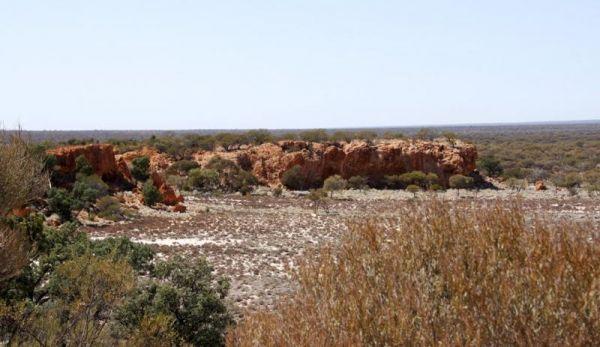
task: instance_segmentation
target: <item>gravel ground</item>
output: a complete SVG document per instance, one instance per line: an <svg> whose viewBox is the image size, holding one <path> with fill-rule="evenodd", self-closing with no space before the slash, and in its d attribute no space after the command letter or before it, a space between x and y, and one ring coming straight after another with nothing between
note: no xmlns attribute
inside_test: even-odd
<svg viewBox="0 0 600 347"><path fill-rule="evenodd" d="M84 227L93 238L100 238L123 235L142 243L152 245L162 258L177 254L190 257L204 256L212 263L217 274L229 277L232 285L229 300L238 316L248 309L271 308L279 296L290 291L293 286L289 272L307 249L338 241L347 230L347 222L368 217L394 217L399 206L412 202L413 194L402 191L370 190L366 191L339 191L317 214L303 192L287 192L281 197L268 196L262 188L254 195L245 197L238 195L206 196L186 196L187 212L179 214L156 210L141 206L135 219L102 227ZM600 228L600 199L588 197L584 193L576 197L569 196L567 192L546 191L540 192L529 189L518 193L506 190L487 190L476 193L449 191L437 194L438 198L453 200L459 199L480 203L519 196L527 212L557 219L562 218L591 221L594 227ZM430 193L418 193L418 199L428 198Z"/></svg>

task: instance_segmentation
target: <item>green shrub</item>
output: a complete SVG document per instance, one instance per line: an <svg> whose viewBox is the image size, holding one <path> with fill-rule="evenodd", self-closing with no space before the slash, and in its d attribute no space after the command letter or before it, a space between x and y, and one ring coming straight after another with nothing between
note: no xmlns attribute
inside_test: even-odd
<svg viewBox="0 0 600 347"><path fill-rule="evenodd" d="M220 183L219 174L216 170L206 169L192 169L189 173L188 180L188 184L191 189L196 189L202 191L210 191L218 189Z"/></svg>
<svg viewBox="0 0 600 347"><path fill-rule="evenodd" d="M153 206L157 203L161 202L162 201L162 197L159 191L154 185L152 181L153 180L149 180L144 183L142 190L143 198L144 200L144 204L148 206Z"/></svg>
<svg viewBox="0 0 600 347"><path fill-rule="evenodd" d="M49 210L51 213L55 213L59 215L62 220L71 220L72 216L71 212L74 207L76 203L71 194L66 190L62 188L53 188L48 191L48 197L47 201Z"/></svg>
<svg viewBox="0 0 600 347"><path fill-rule="evenodd" d="M186 175L188 174L190 170L195 169L200 167L200 166L196 161L190 160L181 160L174 163L167 169L167 173L170 174Z"/></svg>
<svg viewBox="0 0 600 347"><path fill-rule="evenodd" d="M457 190L457 194L459 194L460 189L469 189L473 187L474 183L474 182L473 178L458 174L454 175L452 175L449 179L449 184L450 188L453 188Z"/></svg>
<svg viewBox="0 0 600 347"><path fill-rule="evenodd" d="M333 198L333 192L345 189L347 185L347 181L344 179L339 175L334 175L329 177L324 181L323 188L324 190L330 192L330 193Z"/></svg>
<svg viewBox="0 0 600 347"><path fill-rule="evenodd" d="M121 205L117 199L113 197L109 196L105 196L97 200L96 207L98 212L98 216L102 217L102 218L114 221L120 220L125 216L121 208Z"/></svg>
<svg viewBox="0 0 600 347"><path fill-rule="evenodd" d="M510 189L515 190L518 192L526 188L527 186L527 181L523 179L511 178L509 178L506 182L507 185Z"/></svg>
<svg viewBox="0 0 600 347"><path fill-rule="evenodd" d="M141 325L145 317L159 315L169 317L173 324L173 328L182 342L198 346L216 346L223 345L225 329L233 322L223 300L227 294L230 285L225 279L214 279L213 270L204 259L193 262L177 257L167 262L159 263L152 275L152 279L141 285L127 303L117 311L117 320L124 328L134 331Z"/></svg>
<svg viewBox="0 0 600 347"><path fill-rule="evenodd" d="M443 191L444 189L444 187L439 184L434 183L429 186L429 190L434 191Z"/></svg>
<svg viewBox="0 0 600 347"><path fill-rule="evenodd" d="M565 173L567 174L562 174L556 175L552 177L552 182L558 187L567 188L578 187L581 185L582 181L581 176L577 173Z"/></svg>
<svg viewBox="0 0 600 347"><path fill-rule="evenodd" d="M283 173L281 180L282 184L287 188L291 190L300 190L305 189L306 184L305 183L305 177L302 172L302 168L298 165L296 165Z"/></svg>
<svg viewBox="0 0 600 347"><path fill-rule="evenodd" d="M420 187L424 187L427 185L428 179L427 175L424 173L420 171L411 171L413 172L405 173L399 176L400 184L401 182L402 187L406 187L409 185L415 185Z"/></svg>
<svg viewBox="0 0 600 347"><path fill-rule="evenodd" d="M492 177L497 177L503 174L503 168L499 160L492 156L485 156L480 159L477 163L477 167L485 174Z"/></svg>
<svg viewBox="0 0 600 347"><path fill-rule="evenodd" d="M416 197L416 193L420 191L422 189L418 186L413 184L411 184L406 187L406 191L407 191L413 194L414 197Z"/></svg>
<svg viewBox="0 0 600 347"><path fill-rule="evenodd" d="M137 157L137 158L133 159L131 173L134 178L139 181L146 181L149 177L150 160L147 156Z"/></svg>
<svg viewBox="0 0 600 347"><path fill-rule="evenodd" d="M282 187L280 186L278 186L272 189L272 195L276 197L280 197L282 195L283 191Z"/></svg>
<svg viewBox="0 0 600 347"><path fill-rule="evenodd" d="M101 178L95 175L90 176L78 176L77 180L73 186L72 193L76 208L87 208L98 199L107 195L109 188L107 184L103 182Z"/></svg>
<svg viewBox="0 0 600 347"><path fill-rule="evenodd" d="M76 172L80 174L88 176L93 174L94 170L84 155L80 155L76 158L75 162L76 166Z"/></svg>

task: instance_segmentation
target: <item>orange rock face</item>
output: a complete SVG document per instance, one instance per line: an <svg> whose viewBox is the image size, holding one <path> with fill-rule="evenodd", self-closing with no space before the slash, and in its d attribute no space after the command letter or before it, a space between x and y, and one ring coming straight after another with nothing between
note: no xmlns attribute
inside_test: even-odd
<svg viewBox="0 0 600 347"><path fill-rule="evenodd" d="M167 184L159 173L154 172L151 174L151 178L155 187L159 190L163 198L162 202L166 205L173 206L178 204L184 201L183 196L176 193L172 187Z"/></svg>
<svg viewBox="0 0 600 347"><path fill-rule="evenodd" d="M172 163L171 158L167 155L163 153L159 153L156 149L145 147L140 150L127 152L116 156L118 160L122 160L128 163L130 163L133 159L144 156L148 157L150 161L150 171L158 171L163 170L169 167Z"/></svg>
<svg viewBox="0 0 600 347"><path fill-rule="evenodd" d="M447 143L437 142L393 140L382 140L374 143L362 141L354 141L350 143L309 143L301 141L282 141L275 144L269 143L228 152L201 152L196 154L195 159L204 165L215 154L238 162L242 157L245 162L251 163L249 168L255 176L265 183L271 185L279 184L283 173L297 164L301 167L303 174L321 181L335 173L347 178L358 175L368 177L374 180L381 179L386 175L399 174L416 170L436 173L442 184L447 185L450 176L456 174L469 174L476 169L477 149L472 145L459 142L453 146Z"/></svg>
<svg viewBox="0 0 600 347"><path fill-rule="evenodd" d="M75 179L76 169L76 158L83 155L93 168L95 174L102 178L106 182L110 184L122 186L131 186L132 182L131 175L127 166L122 163L115 160L115 156L112 145L106 144L88 144L90 145L70 146L66 146L48 150L47 154L53 155L57 158L58 175L56 184L63 185L67 184Z"/></svg>

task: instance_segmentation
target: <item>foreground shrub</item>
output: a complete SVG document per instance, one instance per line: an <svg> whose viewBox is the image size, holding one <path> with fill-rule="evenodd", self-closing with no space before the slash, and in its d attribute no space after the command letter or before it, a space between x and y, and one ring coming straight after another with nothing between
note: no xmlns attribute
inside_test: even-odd
<svg viewBox="0 0 600 347"><path fill-rule="evenodd" d="M101 178L96 175L87 176L79 175L73 187L72 194L74 200L75 208L87 208L98 199L107 195L108 195L109 187Z"/></svg>
<svg viewBox="0 0 600 347"><path fill-rule="evenodd" d="M47 201L49 210L51 213L55 213L59 215L62 220L71 220L72 216L71 211L74 206L75 206L75 202L71 194L66 190L62 188L53 188L48 191L48 197Z"/></svg>
<svg viewBox="0 0 600 347"><path fill-rule="evenodd" d="M352 189L362 190L368 187L368 181L365 177L361 176L353 176L349 178L347 183L349 188Z"/></svg>
<svg viewBox="0 0 600 347"><path fill-rule="evenodd" d="M114 221L117 221L124 218L124 213L121 207L120 202L116 198L109 196L104 196L98 200L96 204L96 208L98 211L98 216L107 219Z"/></svg>
<svg viewBox="0 0 600 347"><path fill-rule="evenodd" d="M291 168L283 173L281 180L282 184L287 188L291 190L300 190L305 189L305 178L299 165L296 165Z"/></svg>
<svg viewBox="0 0 600 347"><path fill-rule="evenodd" d="M401 208L396 219L352 225L350 233L340 246L327 247L306 256L297 273L298 291L273 312L261 312L248 316L228 336L229 345L294 346L409 345L595 345L600 339L600 241L592 226L527 218L517 203L493 203L475 208L463 203L451 205L434 200Z"/></svg>

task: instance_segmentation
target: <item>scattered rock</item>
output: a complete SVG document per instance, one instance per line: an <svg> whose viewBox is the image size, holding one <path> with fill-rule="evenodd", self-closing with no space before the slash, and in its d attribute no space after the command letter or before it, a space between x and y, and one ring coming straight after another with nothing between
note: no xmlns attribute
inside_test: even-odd
<svg viewBox="0 0 600 347"><path fill-rule="evenodd" d="M542 191L547 190L547 188L544 182L545 181L539 180L535 182L535 190L538 191Z"/></svg>
<svg viewBox="0 0 600 347"><path fill-rule="evenodd" d="M171 209L171 211L179 213L183 213L187 211L187 207L186 206L181 204L176 204L178 205L174 205Z"/></svg>

